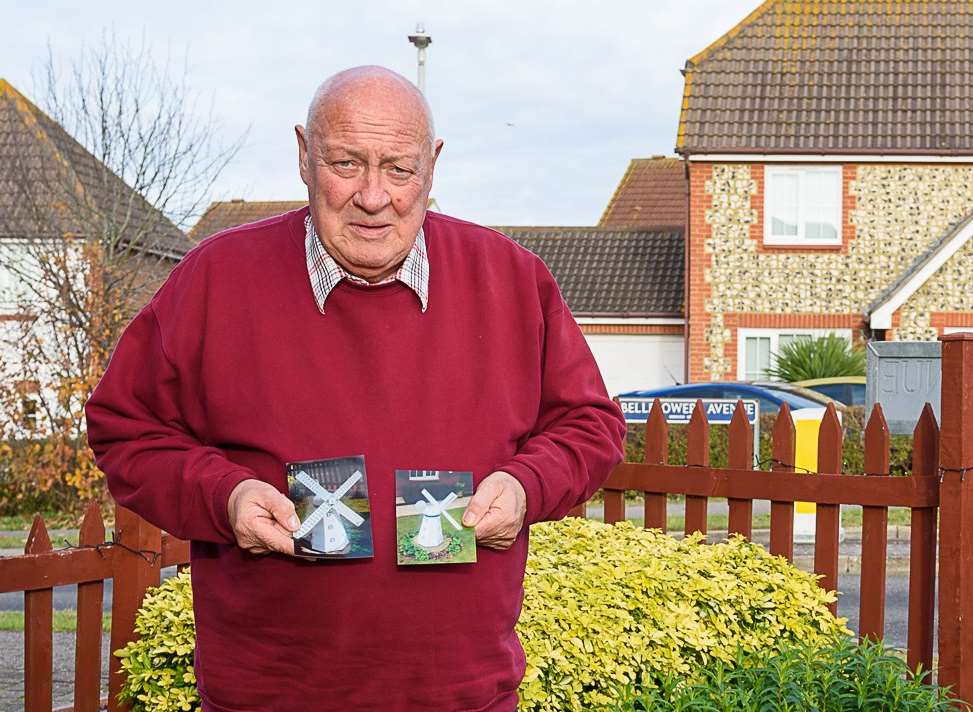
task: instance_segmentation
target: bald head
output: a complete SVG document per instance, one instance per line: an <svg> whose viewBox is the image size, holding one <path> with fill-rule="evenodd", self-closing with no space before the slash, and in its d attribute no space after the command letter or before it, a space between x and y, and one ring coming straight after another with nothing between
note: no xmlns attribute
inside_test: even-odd
<svg viewBox="0 0 973 712"><path fill-rule="evenodd" d="M329 115L337 110L354 110L368 102L379 102L393 109L420 119L431 151L434 145L435 132L432 114L428 102L416 86L402 75L380 66L359 66L342 71L325 80L317 89L310 104L306 122L307 136L310 143L316 131L327 131Z"/></svg>
<svg viewBox="0 0 973 712"><path fill-rule="evenodd" d="M308 188L310 216L324 248L346 271L370 281L380 281L394 274L414 245L423 222L436 163L443 144L434 135L429 107L419 91L406 78L380 67L361 67L347 70L329 78L317 91L310 106L306 127L296 126L301 177Z"/></svg>

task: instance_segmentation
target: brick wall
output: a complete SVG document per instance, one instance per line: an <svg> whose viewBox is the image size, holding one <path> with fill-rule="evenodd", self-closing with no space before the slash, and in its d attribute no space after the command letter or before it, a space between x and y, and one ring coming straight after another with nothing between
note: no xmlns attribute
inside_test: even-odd
<svg viewBox="0 0 973 712"><path fill-rule="evenodd" d="M687 306L690 380L736 379L736 330L740 328L851 328L860 339L867 307L956 221L973 211L973 167L962 165L919 165L866 164L842 166L842 244L829 247L784 247L763 245L764 166L757 164L690 164L689 298ZM895 318L891 338L935 338L944 326L969 324L973 315L973 244L969 244L903 306Z"/></svg>

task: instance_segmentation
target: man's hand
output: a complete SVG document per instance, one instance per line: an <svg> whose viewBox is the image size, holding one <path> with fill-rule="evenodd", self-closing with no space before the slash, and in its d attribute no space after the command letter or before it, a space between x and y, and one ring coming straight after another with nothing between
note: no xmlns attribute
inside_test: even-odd
<svg viewBox="0 0 973 712"><path fill-rule="evenodd" d="M294 545L291 535L300 525L293 503L273 486L260 480L248 479L240 483L232 490L228 499L228 516L230 525L234 532L238 546L254 554L263 554L273 551L290 555L294 555Z"/></svg>
<svg viewBox="0 0 973 712"><path fill-rule="evenodd" d="M516 539L523 525L526 512L526 494L520 482L510 474L497 470L482 480L467 507L462 521L465 526L476 526L475 533L477 543L490 548L501 550L509 549Z"/></svg>

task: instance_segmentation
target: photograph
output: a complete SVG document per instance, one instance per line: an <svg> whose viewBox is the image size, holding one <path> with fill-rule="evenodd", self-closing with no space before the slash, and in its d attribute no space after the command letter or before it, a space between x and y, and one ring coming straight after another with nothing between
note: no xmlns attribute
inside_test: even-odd
<svg viewBox="0 0 973 712"><path fill-rule="evenodd" d="M294 504L301 524L293 534L296 555L314 558L368 558L373 556L372 535L364 456L337 458L287 463L288 495Z"/></svg>
<svg viewBox="0 0 973 712"><path fill-rule="evenodd" d="M396 492L396 523L398 564L407 565L472 563L476 561L476 542L474 529L463 526L461 522L464 511L474 491L472 472L432 470L397 470L395 474Z"/></svg>

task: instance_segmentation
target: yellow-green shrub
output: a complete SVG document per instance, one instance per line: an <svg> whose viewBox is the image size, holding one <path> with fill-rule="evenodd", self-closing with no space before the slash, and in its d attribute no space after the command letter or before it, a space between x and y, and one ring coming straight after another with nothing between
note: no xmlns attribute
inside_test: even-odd
<svg viewBox="0 0 973 712"><path fill-rule="evenodd" d="M610 691L624 683L653 685L653 675L679 675L693 681L702 667L716 658L732 664L737 650L764 653L798 643L824 645L849 632L826 608L835 596L820 589L812 576L739 537L714 545L703 544L699 535L678 541L654 531L643 531L626 522L614 526L578 519L532 526L523 612L517 628L529 661L526 675L520 689L520 710L552 712L589 709L611 701Z"/></svg>
<svg viewBox="0 0 973 712"><path fill-rule="evenodd" d="M127 678L120 694L120 699L129 703L133 712L186 712L199 709L200 704L193 667L195 636L190 576L187 570L171 578L158 587L149 591L136 618L135 629L141 637L115 653Z"/></svg>
<svg viewBox="0 0 973 712"><path fill-rule="evenodd" d="M740 538L716 545L704 545L698 536L681 541L625 523L613 526L577 519L532 526L523 611L517 628L527 654L528 670L520 689L522 711L553 712L588 710L611 702L611 692L621 684L652 685L654 673L681 675L693 681L708 662L720 659L732 664L737 647L753 652L781 651L796 642L825 645L850 632L826 608L835 596L820 589L812 576ZM135 712L186 712L200 708L192 666L195 637L189 572L173 577L148 594L135 622L141 638L116 653L128 678L121 694Z"/></svg>

